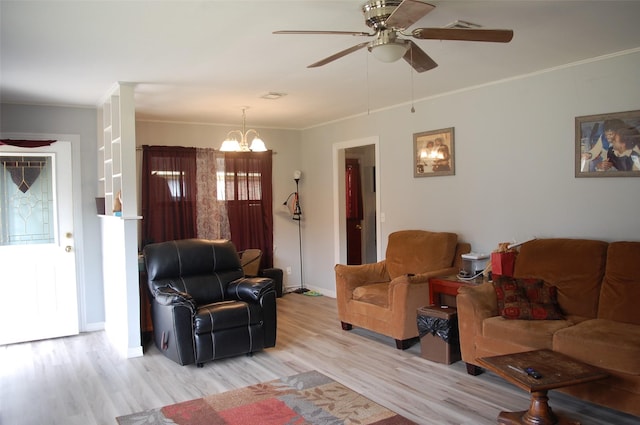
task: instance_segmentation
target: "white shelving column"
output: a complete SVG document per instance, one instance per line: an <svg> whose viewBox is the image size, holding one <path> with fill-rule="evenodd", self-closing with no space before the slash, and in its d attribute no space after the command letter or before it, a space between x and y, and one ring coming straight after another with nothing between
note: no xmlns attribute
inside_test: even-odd
<svg viewBox="0 0 640 425"><path fill-rule="evenodd" d="M133 85L118 83L104 100L98 118L102 122L98 145L98 174L99 194L105 198L105 214L101 216L103 271L103 279L105 302L105 331L114 345L125 357L137 357L143 354L141 342L138 261L138 220L142 218L137 214L138 202L136 174L135 109ZM122 200L122 209L117 215L114 211L114 202L119 193Z"/></svg>

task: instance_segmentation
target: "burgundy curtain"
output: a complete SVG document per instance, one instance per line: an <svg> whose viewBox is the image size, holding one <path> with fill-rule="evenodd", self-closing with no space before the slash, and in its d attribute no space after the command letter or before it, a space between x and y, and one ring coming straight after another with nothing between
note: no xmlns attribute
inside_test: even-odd
<svg viewBox="0 0 640 425"><path fill-rule="evenodd" d="M21 192L26 193L39 176L44 164L43 160L36 158L23 158L19 161L8 161L2 160L3 164L9 172L13 181L18 187ZM49 146L57 141L55 140L24 140L0 139L0 145L6 145L24 148L33 148Z"/></svg>
<svg viewBox="0 0 640 425"><path fill-rule="evenodd" d="M273 219L272 196L272 151L265 152L225 152L225 196L231 232L231 239L238 251L253 248L261 249L263 253L261 263L261 268L268 268L273 266Z"/></svg>
<svg viewBox="0 0 640 425"><path fill-rule="evenodd" d="M196 226L196 148L156 146L143 146L142 185L142 238L143 246L149 243L169 241L196 237L197 233Z"/></svg>
<svg viewBox="0 0 640 425"><path fill-rule="evenodd" d="M4 139L0 139L0 145L10 145L15 147L32 148L47 146L49 146L57 140L20 140Z"/></svg>

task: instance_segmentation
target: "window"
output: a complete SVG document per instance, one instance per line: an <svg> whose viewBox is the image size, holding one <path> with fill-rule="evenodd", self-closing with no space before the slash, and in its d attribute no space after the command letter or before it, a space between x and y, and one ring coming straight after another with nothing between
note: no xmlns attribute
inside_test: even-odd
<svg viewBox="0 0 640 425"><path fill-rule="evenodd" d="M51 155L41 156L26 156L8 154L0 157L0 229L0 245L14 245L52 243L56 242L54 229L55 217L52 166L53 159Z"/></svg>

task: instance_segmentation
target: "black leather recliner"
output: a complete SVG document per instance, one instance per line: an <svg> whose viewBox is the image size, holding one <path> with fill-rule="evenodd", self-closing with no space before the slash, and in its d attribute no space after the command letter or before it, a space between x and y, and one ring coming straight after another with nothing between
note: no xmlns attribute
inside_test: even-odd
<svg viewBox="0 0 640 425"><path fill-rule="evenodd" d="M244 277L237 251L231 241L221 240L186 239L145 245L144 254L151 300L154 342L164 355L182 365L197 364L200 368L205 362L221 358L251 353L275 346L277 321L276 310L276 295L273 279L261 277Z"/></svg>

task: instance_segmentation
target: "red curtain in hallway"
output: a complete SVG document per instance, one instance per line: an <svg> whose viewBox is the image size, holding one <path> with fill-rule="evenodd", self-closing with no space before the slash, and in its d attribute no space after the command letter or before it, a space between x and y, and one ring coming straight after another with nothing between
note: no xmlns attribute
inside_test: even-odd
<svg viewBox="0 0 640 425"><path fill-rule="evenodd" d="M363 204L361 184L359 165L358 159L346 159L345 177L346 191L346 219L354 219L363 220Z"/></svg>

